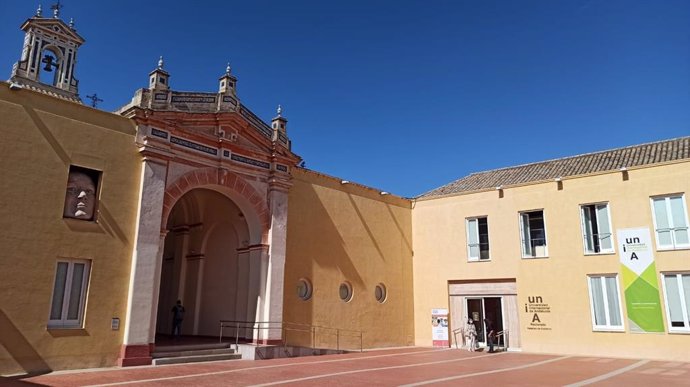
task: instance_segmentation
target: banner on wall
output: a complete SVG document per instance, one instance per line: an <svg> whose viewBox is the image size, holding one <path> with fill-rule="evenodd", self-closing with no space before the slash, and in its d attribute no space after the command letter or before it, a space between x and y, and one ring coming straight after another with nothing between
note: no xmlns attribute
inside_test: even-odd
<svg viewBox="0 0 690 387"><path fill-rule="evenodd" d="M432 329L432 341L434 347L449 347L448 320L448 309L432 309L431 317Z"/></svg>
<svg viewBox="0 0 690 387"><path fill-rule="evenodd" d="M629 325L631 332L664 332L664 325L659 294L659 290L650 232L648 228L617 229L619 252L622 268L622 278Z"/></svg>

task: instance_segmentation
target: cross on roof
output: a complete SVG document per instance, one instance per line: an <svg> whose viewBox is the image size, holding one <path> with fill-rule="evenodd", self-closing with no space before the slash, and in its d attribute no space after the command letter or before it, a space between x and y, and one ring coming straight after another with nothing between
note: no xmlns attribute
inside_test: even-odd
<svg viewBox="0 0 690 387"><path fill-rule="evenodd" d="M89 99L92 101L91 106L95 108L97 107L98 102L103 102L103 100L99 98L98 97L96 93L92 94L94 95L88 95L85 97Z"/></svg>
<svg viewBox="0 0 690 387"><path fill-rule="evenodd" d="M51 7L52 10L55 18L58 18L59 16L60 9L64 6L62 5L61 5L59 0L54 4Z"/></svg>

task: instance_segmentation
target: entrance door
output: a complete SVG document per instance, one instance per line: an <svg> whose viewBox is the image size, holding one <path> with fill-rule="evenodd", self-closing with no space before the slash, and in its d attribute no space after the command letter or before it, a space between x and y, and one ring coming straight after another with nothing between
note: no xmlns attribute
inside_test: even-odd
<svg viewBox="0 0 690 387"><path fill-rule="evenodd" d="M503 330L504 322L503 324L502 297L474 297L472 298L467 298L467 316L473 320L474 322L477 333L477 342L485 346L487 342L486 335L486 329L485 318L492 321L496 332Z"/></svg>

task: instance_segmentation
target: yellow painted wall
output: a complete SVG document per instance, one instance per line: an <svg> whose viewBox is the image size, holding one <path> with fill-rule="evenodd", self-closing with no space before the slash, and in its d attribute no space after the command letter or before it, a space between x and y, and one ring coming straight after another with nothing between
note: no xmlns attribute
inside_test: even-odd
<svg viewBox="0 0 690 387"><path fill-rule="evenodd" d="M122 340L137 209L141 161L134 144L135 127L130 120L112 114L26 90L10 91L5 83L0 82L0 171L0 259L0 375L32 371L111 366L115 365ZM47 329L57 257L82 258L92 260L84 329ZM63 219L62 215L69 164L102 170L98 223ZM120 318L120 331L111 330L112 317Z"/></svg>
<svg viewBox="0 0 690 387"><path fill-rule="evenodd" d="M653 230L650 196L690 192L690 161L630 170L627 182L619 172L564 179L562 191L552 182L505 188L501 199L495 190L423 200L410 201L355 184L341 184L340 179L295 167L289 195L284 303L284 322L317 327L315 347L359 349L359 337L352 334L361 331L364 348L431 344L430 309L449 308L448 281L516 279L519 308L530 297L540 296L552 311L541 316L550 331L527 330L532 315L519 310L521 350L535 352L686 360L690 334L632 334L626 321L626 333L593 332L586 275L620 273L619 254L583 255L579 205L608 201L614 234L619 229L646 226ZM128 119L26 90L10 91L5 83L0 83L0 196L0 265L0 374L115 365L124 330L110 330L111 318L118 317L123 328L136 223L141 159L134 144L135 125ZM56 261L59 257L90 259L92 263L84 329L47 329ZM62 219L67 172L71 164L102 171L98 223ZM544 209L546 222L549 258L521 259L518 211ZM465 218L488 215L491 252L490 262L467 262ZM654 251L658 272L690 271L690 250ZM286 335L290 344L312 346L312 334L290 330ZM314 287L311 300L299 300L296 288L300 278L308 278ZM354 289L352 301L345 303L339 299L338 288L346 280ZM388 297L382 305L374 299L374 288L380 282L386 286Z"/></svg>
<svg viewBox="0 0 690 387"><path fill-rule="evenodd" d="M377 191L354 184L341 184L340 180L310 171L293 168L294 184L289 193L286 267L285 272L284 320L289 323L299 323L334 328L362 331L364 348L413 345L412 293L412 244L410 204L408 200L392 196L383 196ZM296 289L300 278L307 278L313 283L313 297L306 302L298 298ZM335 331L318 329L316 347L335 347ZM339 287L342 281L350 281L355 295L347 304L339 299ZM288 340L295 345L310 345L309 334L288 331ZM375 286L380 283L386 284L388 298L383 304L378 303L374 297ZM359 337L342 337L339 346L348 349L359 348Z"/></svg>
<svg viewBox="0 0 690 387"><path fill-rule="evenodd" d="M625 228L648 227L654 241L654 232L650 196L686 192L686 205L690 191L690 162L629 170L629 180L624 181L620 172L602 174L564 180L562 190L553 182L505 188L503 199L495 190L417 201L413 210L415 317L416 345L431 345L431 331L427 322L431 308L448 307L448 281L473 279L516 278L522 351L534 352L687 360L690 334L632 334L625 320L626 333L593 332L588 291L587 275L618 273L624 321L626 316L616 231ZM584 255L580 217L580 205L608 201L616 246L616 254ZM518 211L544 209L549 258L522 259ZM491 261L487 262L467 262L465 218L476 216L488 216ZM660 251L654 250L657 272L690 271L690 250ZM533 315L523 310L529 296L541 296L552 312L539 315L551 331L526 330ZM663 293L659 274L660 295L663 309Z"/></svg>

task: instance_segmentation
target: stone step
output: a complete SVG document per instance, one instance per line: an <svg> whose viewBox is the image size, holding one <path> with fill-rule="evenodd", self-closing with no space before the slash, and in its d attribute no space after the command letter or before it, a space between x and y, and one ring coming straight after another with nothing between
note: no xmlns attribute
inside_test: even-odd
<svg viewBox="0 0 690 387"><path fill-rule="evenodd" d="M203 349L189 350L175 350L171 351L167 348L163 351L157 351L151 354L153 358L167 358L171 357L192 356L210 355L221 354L234 354L236 350L229 348Z"/></svg>
<svg viewBox="0 0 690 387"><path fill-rule="evenodd" d="M220 349L224 349L233 347L231 343L203 343L201 344L194 344L162 346L156 347L156 352L173 352L195 350Z"/></svg>
<svg viewBox="0 0 690 387"><path fill-rule="evenodd" d="M188 356L169 357L153 359L153 365L174 364L190 363L199 362L229 360L241 359L242 358L241 354L230 353L232 354L214 354L210 355Z"/></svg>

